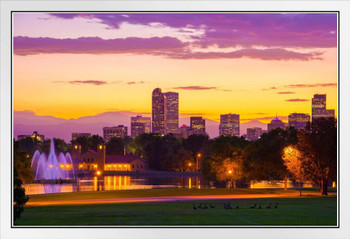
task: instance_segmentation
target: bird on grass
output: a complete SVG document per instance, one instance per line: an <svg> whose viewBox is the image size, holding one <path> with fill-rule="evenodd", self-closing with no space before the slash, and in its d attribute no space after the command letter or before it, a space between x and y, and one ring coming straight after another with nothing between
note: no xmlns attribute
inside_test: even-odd
<svg viewBox="0 0 350 239"><path fill-rule="evenodd" d="M210 208L215 208L215 206L210 203Z"/></svg>
<svg viewBox="0 0 350 239"><path fill-rule="evenodd" d="M238 204L235 208L235 209L239 209L239 205Z"/></svg>
<svg viewBox="0 0 350 239"><path fill-rule="evenodd" d="M196 211L197 207L195 205L195 203L193 203L193 209L195 209Z"/></svg>
<svg viewBox="0 0 350 239"><path fill-rule="evenodd" d="M250 206L251 209L255 209L256 207L256 203L252 206Z"/></svg>
<svg viewBox="0 0 350 239"><path fill-rule="evenodd" d="M261 209L262 208L261 205L260 203L258 209Z"/></svg>
<svg viewBox="0 0 350 239"><path fill-rule="evenodd" d="M225 203L224 206L225 209L232 209L232 207L231 207L229 202L227 203Z"/></svg>
<svg viewBox="0 0 350 239"><path fill-rule="evenodd" d="M202 203L199 203L198 208L202 208Z"/></svg>
<svg viewBox="0 0 350 239"><path fill-rule="evenodd" d="M273 207L277 209L278 207L278 203L275 203L277 204Z"/></svg>
<svg viewBox="0 0 350 239"><path fill-rule="evenodd" d="M203 209L208 209L206 202L202 208Z"/></svg>
<svg viewBox="0 0 350 239"><path fill-rule="evenodd" d="M267 205L266 207L267 209L271 209L272 203L269 203L268 207Z"/></svg>

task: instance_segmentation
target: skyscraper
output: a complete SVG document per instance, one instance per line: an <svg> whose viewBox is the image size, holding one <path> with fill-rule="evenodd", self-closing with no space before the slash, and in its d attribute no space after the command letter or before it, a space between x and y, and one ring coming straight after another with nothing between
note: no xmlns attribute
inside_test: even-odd
<svg viewBox="0 0 350 239"><path fill-rule="evenodd" d="M206 134L205 129L205 120L200 117L190 117L190 126L193 131L193 134Z"/></svg>
<svg viewBox="0 0 350 239"><path fill-rule="evenodd" d="M304 129L309 121L310 121L310 116L308 114L298 113L291 113L293 114L289 114L288 119L289 126L292 126L296 128L297 130Z"/></svg>
<svg viewBox="0 0 350 239"><path fill-rule="evenodd" d="M220 115L220 119L219 132L220 135L231 136L239 136L240 134L240 115L238 114L223 114L225 115Z"/></svg>
<svg viewBox="0 0 350 239"><path fill-rule="evenodd" d="M326 109L326 94L315 94L313 98L312 99L312 119L326 117L335 117L334 110L330 110Z"/></svg>
<svg viewBox="0 0 350 239"><path fill-rule="evenodd" d="M119 126L109 127L103 127L103 136L105 141L109 141L110 139L114 137L118 137L123 138L127 136L127 127L123 125L117 125Z"/></svg>
<svg viewBox="0 0 350 239"><path fill-rule="evenodd" d="M284 123L279 119L276 117L272 120L271 121L267 126L268 130L268 132L269 132L274 129L279 128L285 129L286 128Z"/></svg>
<svg viewBox="0 0 350 239"><path fill-rule="evenodd" d="M131 117L131 137L135 137L141 134L147 133L151 133L151 118L149 117L135 116L137 117Z"/></svg>
<svg viewBox="0 0 350 239"><path fill-rule="evenodd" d="M152 132L155 133L161 134L165 134L166 110L165 98L160 88L157 88L153 90L152 97Z"/></svg>
<svg viewBox="0 0 350 239"><path fill-rule="evenodd" d="M176 92L167 92L163 94L165 101L166 117L165 129L165 133L173 133L173 134L177 133L177 132L179 125L179 94Z"/></svg>

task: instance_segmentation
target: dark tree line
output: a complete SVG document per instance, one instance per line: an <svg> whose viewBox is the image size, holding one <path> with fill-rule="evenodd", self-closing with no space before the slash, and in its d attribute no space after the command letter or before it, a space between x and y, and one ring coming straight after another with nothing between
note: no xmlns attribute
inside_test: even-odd
<svg viewBox="0 0 350 239"><path fill-rule="evenodd" d="M303 158L303 172L305 172L305 178L319 184L322 194L327 194L328 182L336 180L337 156L337 129L336 120L332 118L320 118L312 121L304 131L298 131L289 126L286 130L279 128L263 134L257 141L251 142L246 140L242 137L228 136L222 136L211 140L205 135L192 135L187 138L176 138L172 133L164 136L156 134L142 134L133 139L129 137L121 138L113 138L106 143L106 155L116 155L131 154L139 156L147 160L150 169L168 171L197 171L197 159L200 164L200 169L204 177L208 179L222 182L226 181L279 180L291 175L283 161L283 153L286 147L294 146L300 151ZM50 146L50 140L40 142L28 138L15 142L15 163L20 178L25 182L30 181L29 171L31 157L35 150L48 153ZM90 149L97 150L97 145L104 142L102 137L95 135L90 137L80 137L68 144L60 139L54 139L56 151L66 152L71 150L73 144L81 144L83 153Z"/></svg>

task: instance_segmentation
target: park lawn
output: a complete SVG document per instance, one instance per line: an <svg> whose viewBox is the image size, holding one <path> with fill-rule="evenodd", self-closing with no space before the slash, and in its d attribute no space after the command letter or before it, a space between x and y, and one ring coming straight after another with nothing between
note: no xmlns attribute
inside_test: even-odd
<svg viewBox="0 0 350 239"><path fill-rule="evenodd" d="M295 226L336 226L337 222L337 200L336 196L330 196L326 197L279 198L247 199L221 200L187 201L165 202L137 203L101 204L85 205L25 207L20 219L15 224L19 226L40 225L62 226L97 225L124 226L148 226L152 225L157 226L190 226L201 225L208 226L212 225L221 226L284 226L288 225ZM197 206L199 202L210 202L216 207L212 209L193 209L194 201ZM230 201L233 208L239 205L240 209L224 209L223 203ZM255 203L261 203L263 209L250 209L250 206ZM278 208L266 209L265 207L270 203L279 203Z"/></svg>
<svg viewBox="0 0 350 239"><path fill-rule="evenodd" d="M286 190L280 189L255 189L243 188L229 189L225 188L207 189L183 189L174 188L170 189L161 189L129 190L107 191L82 192L64 193L50 194L30 195L29 198L30 202L69 200L95 199L108 198L124 198L147 197L176 196L187 196L210 195L217 195L240 194L281 194L295 192L296 195L300 192L296 189L290 189ZM318 191L318 189L304 189L303 192L305 193Z"/></svg>

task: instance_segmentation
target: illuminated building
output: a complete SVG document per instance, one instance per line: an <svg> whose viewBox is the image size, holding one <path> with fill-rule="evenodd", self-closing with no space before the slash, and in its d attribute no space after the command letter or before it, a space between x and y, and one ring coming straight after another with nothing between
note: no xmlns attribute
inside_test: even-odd
<svg viewBox="0 0 350 239"><path fill-rule="evenodd" d="M184 124L178 129L178 133L175 135L182 138L189 138L187 137L193 134L193 129L192 131L191 127L188 126Z"/></svg>
<svg viewBox="0 0 350 239"><path fill-rule="evenodd" d="M131 137L135 137L141 134L147 133L151 133L151 118L149 117L135 116L137 117L131 117Z"/></svg>
<svg viewBox="0 0 350 239"><path fill-rule="evenodd" d="M286 128L284 123L279 119L276 116L267 126L268 132L277 128L285 129Z"/></svg>
<svg viewBox="0 0 350 239"><path fill-rule="evenodd" d="M165 132L166 134L171 133L176 134L179 126L179 94L176 92L167 92L163 94L165 102L165 115L166 113Z"/></svg>
<svg viewBox="0 0 350 239"><path fill-rule="evenodd" d="M73 149L71 153L73 162L74 162L75 171L80 172L84 172L113 171L143 171L148 169L147 161L137 156L131 155L106 155L106 145L101 144L97 146L97 151L91 149L86 152L81 154L81 146L76 144L77 145L73 145Z"/></svg>
<svg viewBox="0 0 350 239"><path fill-rule="evenodd" d="M72 140L75 140L80 137L91 137L91 133L72 133Z"/></svg>
<svg viewBox="0 0 350 239"><path fill-rule="evenodd" d="M239 136L240 134L240 115L236 114L224 114L220 116L219 135L230 136Z"/></svg>
<svg viewBox="0 0 350 239"><path fill-rule="evenodd" d="M123 138L127 136L127 127L123 125L117 125L119 126L109 127L104 127L103 130L103 137L105 141L109 141L110 139L114 137L118 137Z"/></svg>
<svg viewBox="0 0 350 239"><path fill-rule="evenodd" d="M45 138L45 136L43 135L38 134L37 131L34 131L32 135L19 135L18 134L17 139L20 140L27 138L31 138L41 142L44 142Z"/></svg>
<svg viewBox="0 0 350 239"><path fill-rule="evenodd" d="M246 136L247 140L252 141L258 140L263 133L263 132L262 128L258 127L253 127L255 128L247 128L247 134Z"/></svg>
<svg viewBox="0 0 350 239"><path fill-rule="evenodd" d="M315 94L313 98L312 99L312 119L319 118L323 118L333 117L333 119L335 115L334 110L328 110L326 107L326 94Z"/></svg>
<svg viewBox="0 0 350 239"><path fill-rule="evenodd" d="M190 117L190 126L193 131L193 134L206 134L205 127L205 120L200 117Z"/></svg>
<svg viewBox="0 0 350 239"><path fill-rule="evenodd" d="M163 94L159 88L157 88L153 90L152 97L152 132L155 133L161 134L165 134L165 128L166 116L165 112L166 112L165 98Z"/></svg>
<svg viewBox="0 0 350 239"><path fill-rule="evenodd" d="M303 129L305 128L308 122L310 122L310 116L308 114L298 113L291 113L293 114L289 114L288 118L288 122L289 126L292 126L298 130Z"/></svg>

